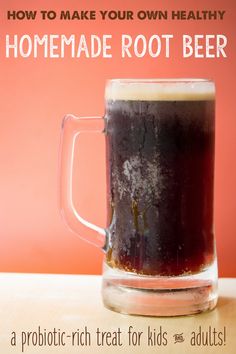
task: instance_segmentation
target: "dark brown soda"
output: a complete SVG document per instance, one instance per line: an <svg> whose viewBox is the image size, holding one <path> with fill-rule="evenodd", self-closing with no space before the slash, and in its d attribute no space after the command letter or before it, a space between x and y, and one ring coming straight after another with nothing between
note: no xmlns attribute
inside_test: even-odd
<svg viewBox="0 0 236 354"><path fill-rule="evenodd" d="M140 274L169 276L176 275L197 273L212 263L214 255L213 218L214 137L214 100L184 101L160 101L108 100L106 110L107 127L108 187L109 196L112 213L112 222L110 228L110 238L106 260L109 266Z"/></svg>

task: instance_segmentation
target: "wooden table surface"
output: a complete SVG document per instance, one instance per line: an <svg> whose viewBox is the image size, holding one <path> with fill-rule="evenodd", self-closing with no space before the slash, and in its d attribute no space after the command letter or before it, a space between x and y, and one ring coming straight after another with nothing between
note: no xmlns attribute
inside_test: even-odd
<svg viewBox="0 0 236 354"><path fill-rule="evenodd" d="M0 278L0 354L17 353L26 353L30 354L39 353L63 353L67 354L78 353L140 353L205 353L223 353L232 354L236 353L236 279L226 278L219 280L219 301L216 309L210 312L196 315L168 318L158 318L122 315L103 308L100 291L101 287L101 276L71 275L23 274L1 273Z"/></svg>

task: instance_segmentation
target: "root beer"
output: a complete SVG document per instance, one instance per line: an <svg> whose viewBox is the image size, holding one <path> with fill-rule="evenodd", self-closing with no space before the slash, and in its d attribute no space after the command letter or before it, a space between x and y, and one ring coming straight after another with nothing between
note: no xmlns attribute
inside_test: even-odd
<svg viewBox="0 0 236 354"><path fill-rule="evenodd" d="M147 275L171 276L175 275L192 274L202 271L213 261L214 253L213 218L214 135L214 94L212 87L208 89L204 81L199 81L194 86L172 82L155 83L147 85L143 82L121 85L108 87L106 94L107 149L108 157L109 196L112 213L109 248L106 257L107 265L130 272Z"/></svg>

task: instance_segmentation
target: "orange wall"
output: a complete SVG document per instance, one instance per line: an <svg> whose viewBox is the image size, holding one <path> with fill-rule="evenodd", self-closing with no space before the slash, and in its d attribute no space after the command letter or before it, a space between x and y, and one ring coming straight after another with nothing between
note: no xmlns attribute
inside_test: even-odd
<svg viewBox="0 0 236 354"><path fill-rule="evenodd" d="M106 79L117 77L208 77L215 80L217 89L216 171L215 188L215 224L220 276L236 276L236 194L235 190L236 176L236 132L235 79L236 75L235 22L236 4L234 0L210 1L124 1L74 1L38 1L29 6L30 1L6 1L0 3L0 99L1 128L0 133L0 160L1 164L0 185L0 233L1 237L0 258L0 271L74 273L101 273L102 254L99 250L84 242L70 232L62 222L58 209L58 153L61 119L67 113L73 113L77 115L102 115L104 107L104 85ZM21 35L27 33L101 34L106 33L113 35L113 59L10 59L5 59L4 46L6 33ZM10 9L69 9L73 10L86 9L120 9L125 8L130 10L149 9L207 9L226 10L226 17L224 21L137 21L115 22L89 21L7 21L5 17L6 11ZM118 45L121 33L152 35L151 34L172 33L177 37L184 33L209 34L222 33L228 36L227 59L183 59L178 54L180 41L176 39L171 58L143 58L121 59L118 53ZM105 224L105 190L104 147L102 138L90 139L86 145L81 141L82 156L80 161L86 165L78 181L78 191L80 195L81 215L102 226Z"/></svg>

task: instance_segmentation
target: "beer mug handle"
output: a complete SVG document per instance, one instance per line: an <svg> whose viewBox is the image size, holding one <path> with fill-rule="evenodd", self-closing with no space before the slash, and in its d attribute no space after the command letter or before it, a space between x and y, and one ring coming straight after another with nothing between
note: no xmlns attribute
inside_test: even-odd
<svg viewBox="0 0 236 354"><path fill-rule="evenodd" d="M100 133L104 133L104 119L97 117L76 117L72 115L66 115L63 120L62 127L60 158L60 209L67 226L81 238L105 250L106 246L107 233L106 229L97 226L84 219L76 210L73 201L73 173L74 157L75 143L82 132Z"/></svg>

